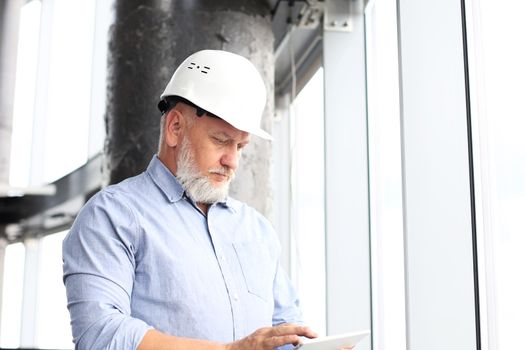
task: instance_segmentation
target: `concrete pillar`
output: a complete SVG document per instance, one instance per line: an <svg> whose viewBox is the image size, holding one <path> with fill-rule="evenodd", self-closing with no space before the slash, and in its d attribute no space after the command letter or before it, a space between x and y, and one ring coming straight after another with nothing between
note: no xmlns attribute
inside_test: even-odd
<svg viewBox="0 0 525 350"><path fill-rule="evenodd" d="M0 1L0 101L0 184L8 184L9 180L9 167L11 147L12 121L15 87L16 64L17 58L18 36L20 11L25 1L21 0L13 1Z"/></svg>
<svg viewBox="0 0 525 350"><path fill-rule="evenodd" d="M106 120L107 128L105 172L108 183L114 183L143 171L157 148L159 128L159 113L156 108L159 97L174 70L189 54L202 49L223 49L240 54L252 60L266 80L269 99L263 120L263 127L271 133L271 118L273 114L273 79L274 75L273 52L273 38L269 6L265 0L167 0L163 1L143 0L116 0L116 21L110 32L107 107ZM231 195L252 205L268 217L270 213L270 169L271 143L252 137L252 143L243 156L236 180L232 185Z"/></svg>

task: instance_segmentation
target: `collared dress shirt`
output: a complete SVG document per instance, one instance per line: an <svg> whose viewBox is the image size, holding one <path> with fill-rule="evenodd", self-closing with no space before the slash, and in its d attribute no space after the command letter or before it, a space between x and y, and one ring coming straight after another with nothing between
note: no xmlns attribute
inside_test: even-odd
<svg viewBox="0 0 525 350"><path fill-rule="evenodd" d="M155 155L144 173L102 190L88 201L79 214L63 243L64 281L66 288L74 341L76 349L136 349L146 332L153 328L171 335L203 339L226 343L245 337L259 328L287 322L302 323L296 294L279 263L280 248L277 236L270 223L254 209L231 198L211 206L206 217L186 195L179 182Z"/></svg>

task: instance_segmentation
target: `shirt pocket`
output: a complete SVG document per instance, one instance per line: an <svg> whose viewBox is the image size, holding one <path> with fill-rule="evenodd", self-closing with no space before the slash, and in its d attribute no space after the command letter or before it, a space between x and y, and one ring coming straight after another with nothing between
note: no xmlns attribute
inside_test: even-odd
<svg viewBox="0 0 525 350"><path fill-rule="evenodd" d="M243 276L246 286L248 292L266 301L271 300L273 295L273 283L275 267L275 264L272 260L266 246L253 242L242 242L240 243L233 243L233 245Z"/></svg>

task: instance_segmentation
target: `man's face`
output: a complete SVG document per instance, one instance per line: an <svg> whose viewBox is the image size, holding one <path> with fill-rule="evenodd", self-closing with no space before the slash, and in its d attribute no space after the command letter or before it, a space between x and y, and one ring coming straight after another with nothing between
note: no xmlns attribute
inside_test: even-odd
<svg viewBox="0 0 525 350"><path fill-rule="evenodd" d="M249 134L235 128L221 119L211 117L205 116L197 118L191 126L186 128L180 144L180 149L177 156L177 168L176 175L189 196L196 202L209 204L224 200L228 194L230 182L234 179L242 149L249 143ZM186 118L192 118L189 114Z"/></svg>

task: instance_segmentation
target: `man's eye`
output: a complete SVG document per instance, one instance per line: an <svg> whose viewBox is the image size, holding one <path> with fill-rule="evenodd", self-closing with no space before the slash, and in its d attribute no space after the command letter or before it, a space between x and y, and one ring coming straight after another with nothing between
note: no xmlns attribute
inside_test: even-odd
<svg viewBox="0 0 525 350"><path fill-rule="evenodd" d="M228 141L224 139L216 138L214 138L216 143L223 145L227 143Z"/></svg>

